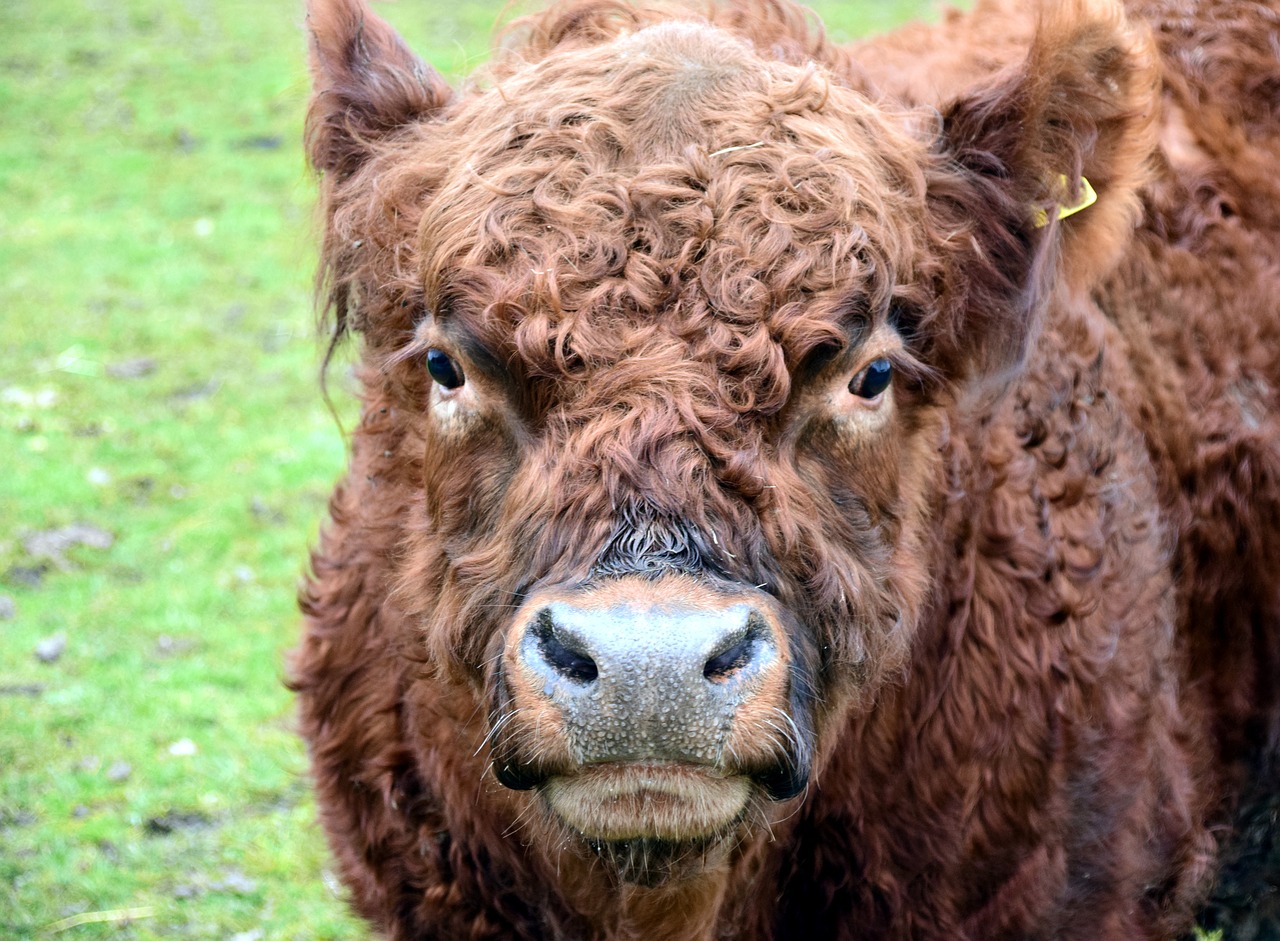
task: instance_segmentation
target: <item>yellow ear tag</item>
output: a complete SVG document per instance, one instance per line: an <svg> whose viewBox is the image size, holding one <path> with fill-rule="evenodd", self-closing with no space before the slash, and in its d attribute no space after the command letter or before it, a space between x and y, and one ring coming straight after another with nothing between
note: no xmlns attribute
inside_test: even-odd
<svg viewBox="0 0 1280 941"><path fill-rule="evenodd" d="M1059 207L1056 215L1057 219L1061 220L1085 209L1097 202L1097 194L1087 178L1081 176L1081 193L1079 201L1070 206L1064 205ZM1048 217L1046 211L1038 208L1034 216L1034 223L1037 228L1045 226L1048 222ZM1067 185L1067 179L1065 175L1060 178L1065 189Z"/></svg>

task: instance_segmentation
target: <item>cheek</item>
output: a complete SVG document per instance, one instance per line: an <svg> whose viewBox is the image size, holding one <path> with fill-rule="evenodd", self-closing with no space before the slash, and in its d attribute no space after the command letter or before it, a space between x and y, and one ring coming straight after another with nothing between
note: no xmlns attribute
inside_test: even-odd
<svg viewBox="0 0 1280 941"><path fill-rule="evenodd" d="M434 382L430 386L428 402L428 411L437 432L446 437L458 436L467 432L469 425L475 424L480 415L478 396L473 384L467 383L456 389L446 389Z"/></svg>
<svg viewBox="0 0 1280 941"><path fill-rule="evenodd" d="M813 431L803 449L809 477L816 479L818 487L839 507L863 507L875 523L894 515L893 508L901 494L902 456L899 422L894 403L888 392L876 408L868 408L860 400L852 405L844 401L833 401L825 418Z"/></svg>
<svg viewBox="0 0 1280 941"><path fill-rule="evenodd" d="M443 419L437 414L434 400L424 440L423 489L427 515L436 533L445 538L490 531L495 524L502 500L517 463L517 447L504 422L499 418L466 411L447 399L438 405L446 413Z"/></svg>
<svg viewBox="0 0 1280 941"><path fill-rule="evenodd" d="M896 411L894 389L890 385L875 402L871 403L842 389L835 391L828 395L824 404L833 424L848 447L856 449L865 446L873 445L883 436L894 419Z"/></svg>

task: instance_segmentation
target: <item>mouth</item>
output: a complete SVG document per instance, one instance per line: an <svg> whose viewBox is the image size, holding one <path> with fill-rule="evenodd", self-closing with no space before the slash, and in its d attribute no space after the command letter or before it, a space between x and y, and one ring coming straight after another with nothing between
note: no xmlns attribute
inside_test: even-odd
<svg viewBox="0 0 1280 941"><path fill-rule="evenodd" d="M746 777L719 775L707 767L673 762L644 762L636 763L611 763L588 767L572 775L551 778L542 791L550 807L565 824L589 840L614 841L640 839L652 839L679 842L705 839L729 829L742 819L751 793L751 783Z"/></svg>
<svg viewBox="0 0 1280 941"><path fill-rule="evenodd" d="M542 796L553 813L597 855L613 867L622 881L653 887L706 867L718 847L744 822L752 793L751 780L741 775L725 776L706 766L672 762L637 762L594 765L567 776L552 777L542 788Z"/></svg>

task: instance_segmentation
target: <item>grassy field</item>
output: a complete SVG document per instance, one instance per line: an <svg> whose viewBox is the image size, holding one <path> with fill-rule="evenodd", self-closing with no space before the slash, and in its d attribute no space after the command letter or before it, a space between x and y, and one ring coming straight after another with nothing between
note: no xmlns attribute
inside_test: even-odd
<svg viewBox="0 0 1280 941"><path fill-rule="evenodd" d="M313 260L312 187L298 145L307 89L300 0L5 0L0 5L0 280L4 301L0 367L0 938L363 938L362 929L347 915L314 820L302 748L291 731L291 703L281 684L285 654L297 633L294 588L345 450L339 429L320 401L309 292ZM441 69L456 76L480 60L499 7L470 0L433 5L405 0L377 6ZM888 25L923 3L867 1L867 16L845 5L828 16L837 37Z"/></svg>

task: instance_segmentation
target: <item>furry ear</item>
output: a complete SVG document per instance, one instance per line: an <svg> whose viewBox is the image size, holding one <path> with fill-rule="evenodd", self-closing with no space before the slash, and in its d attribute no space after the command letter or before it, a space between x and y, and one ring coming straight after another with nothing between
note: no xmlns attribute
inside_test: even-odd
<svg viewBox="0 0 1280 941"><path fill-rule="evenodd" d="M1139 210L1137 191L1147 176L1147 161L1155 146L1158 77L1155 55L1148 39L1129 26L1119 3L1106 0L1073 0L1046 3L1026 59L943 109L938 162L928 177L930 224L941 260L938 321L926 328L937 344L930 357L949 375L999 383L1019 368L1036 331L1040 302L1053 281L1074 290L1089 286L1113 267L1129 237ZM1059 222L1058 208L1076 205L1082 197L1086 178L1098 193L1098 203Z"/></svg>
<svg viewBox="0 0 1280 941"><path fill-rule="evenodd" d="M310 0L307 13L313 92L306 120L306 138L309 160L316 169L342 179L353 174L368 156L371 143L405 125L432 115L447 103L452 92L438 74L415 56L390 26L374 14L363 0Z"/></svg>

